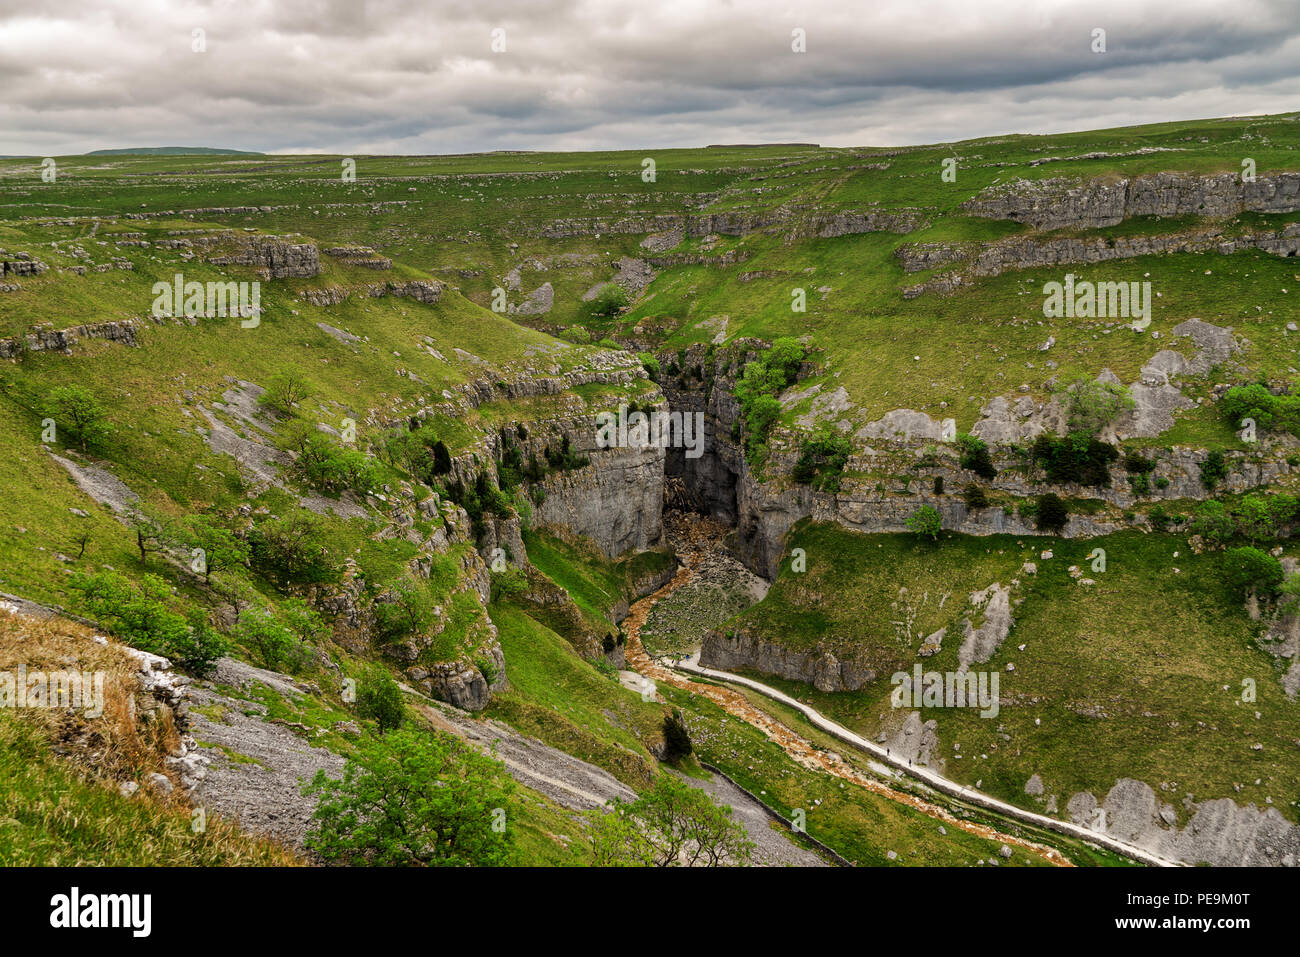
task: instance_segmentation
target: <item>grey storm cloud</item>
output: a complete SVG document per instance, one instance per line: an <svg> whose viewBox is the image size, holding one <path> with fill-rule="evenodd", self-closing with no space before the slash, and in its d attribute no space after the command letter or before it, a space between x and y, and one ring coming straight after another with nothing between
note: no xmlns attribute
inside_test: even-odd
<svg viewBox="0 0 1300 957"><path fill-rule="evenodd" d="M272 151L453 153L504 148L575 149L689 146L716 142L796 140L843 146L936 142L1007 132L1048 132L1184 118L1292 111L1300 100L1300 5L1291 0L1072 2L1048 0L902 0L875 3L697 0L537 0L525 3L490 0L213 0L66 0L46 6L0 0L0 154L56 155L132 145L213 145ZM1106 31L1106 53L1091 50L1095 29ZM806 53L790 49L796 28L806 35ZM505 52L491 50L493 30L504 30Z"/></svg>

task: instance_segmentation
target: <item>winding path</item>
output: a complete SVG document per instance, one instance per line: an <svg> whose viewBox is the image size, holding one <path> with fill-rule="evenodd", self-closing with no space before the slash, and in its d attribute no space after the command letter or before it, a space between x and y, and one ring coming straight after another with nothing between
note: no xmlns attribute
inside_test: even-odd
<svg viewBox="0 0 1300 957"><path fill-rule="evenodd" d="M689 658L669 666L676 670L747 687L799 711L820 729L861 750L898 771L924 782L938 791L1003 815L1059 833L1097 844L1146 864L1165 867L1183 866L1180 862L1169 860L1137 846L1073 823L1032 812L952 781L927 768L905 765L887 753L886 749L856 734L807 705L757 681L741 676L700 666L697 653Z"/></svg>
<svg viewBox="0 0 1300 957"><path fill-rule="evenodd" d="M755 680L698 665L698 653L677 663L649 656L640 641L640 631L654 605L691 580L702 556L708 534L697 534L679 552L684 562L671 581L659 590L633 604L623 624L627 637L626 654L629 667L655 682L663 682L707 697L732 715L758 728L802 766L828 773L976 835L1023 848L1059 866L1075 866L1060 851L1032 841L1002 833L989 826L961 819L946 809L907 792L899 791L857 770L831 753L818 748L785 724L752 704L743 694L728 687L691 681L687 674L749 688L802 713L818 728L854 747L897 772L912 777L942 793L1009 818L1098 845L1151 866L1183 866L1137 846L1075 824L1032 812L955 782L931 770L908 765L889 755L886 749L858 735L805 704Z"/></svg>

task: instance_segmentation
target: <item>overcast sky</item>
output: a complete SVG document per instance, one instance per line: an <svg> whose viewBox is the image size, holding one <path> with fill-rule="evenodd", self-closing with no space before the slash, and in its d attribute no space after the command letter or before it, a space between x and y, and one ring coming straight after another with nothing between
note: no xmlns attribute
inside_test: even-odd
<svg viewBox="0 0 1300 957"><path fill-rule="evenodd" d="M282 152L444 153L502 149L661 148L727 142L801 141L840 146L930 143L1007 132L1052 132L1214 116L1300 110L1300 2L1293 0L1104 0L900 0L896 2L786 2L782 0L307 0L190 2L154 0L0 0L0 154L58 155L125 146L198 145ZM1106 53L1091 51L1096 28L1105 29ZM806 34L806 53L791 51L796 28ZM493 30L504 30L504 52L493 52ZM204 51L195 53L195 30L201 30Z"/></svg>

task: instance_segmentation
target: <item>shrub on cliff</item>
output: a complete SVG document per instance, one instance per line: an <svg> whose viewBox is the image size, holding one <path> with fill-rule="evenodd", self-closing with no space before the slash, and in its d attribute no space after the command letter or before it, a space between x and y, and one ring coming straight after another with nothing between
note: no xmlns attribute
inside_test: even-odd
<svg viewBox="0 0 1300 957"><path fill-rule="evenodd" d="M930 505L924 505L905 520L906 527L916 535L937 540L942 528L942 517L939 511Z"/></svg>
<svg viewBox="0 0 1300 957"><path fill-rule="evenodd" d="M1203 486L1212 492L1227 474L1227 466L1223 452L1218 450L1208 452L1206 460L1200 466L1200 475Z"/></svg>
<svg viewBox="0 0 1300 957"><path fill-rule="evenodd" d="M357 711L362 718L375 720L381 734L397 729L404 721L404 706L402 692L388 671L375 664L364 672L357 684L356 695Z"/></svg>
<svg viewBox="0 0 1300 957"><path fill-rule="evenodd" d="M997 471L993 464L987 445L982 439L970 434L963 434L957 438L957 444L960 451L960 458L959 463L962 468L972 471L978 476L987 480L991 480L996 477Z"/></svg>
<svg viewBox="0 0 1300 957"><path fill-rule="evenodd" d="M1066 502L1054 493L1046 493L1038 497L1035 512L1037 526L1039 530L1055 533L1060 532L1068 522L1069 510Z"/></svg>
<svg viewBox="0 0 1300 957"><path fill-rule="evenodd" d="M963 492L963 500L967 508L972 510L981 509L987 507L989 503L987 494L983 488L972 483L966 486Z"/></svg>
<svg viewBox="0 0 1300 957"><path fill-rule="evenodd" d="M809 484L820 490L834 492L839 490L841 476L852 450L849 439L827 432L803 441L799 457L792 470L792 479L799 484Z"/></svg>
<svg viewBox="0 0 1300 957"><path fill-rule="evenodd" d="M1061 484L1074 483L1108 488L1111 484L1110 466L1120 455L1114 446L1090 436L1081 431L1076 431L1065 437L1042 435L1035 440L1031 450L1032 460L1043 468L1049 482Z"/></svg>
<svg viewBox="0 0 1300 957"><path fill-rule="evenodd" d="M777 396L795 381L805 355L805 348L796 338L784 337L775 340L762 358L747 363L734 391L745 427L745 451L751 465L757 466L765 459L768 434L782 411Z"/></svg>
<svg viewBox="0 0 1300 957"><path fill-rule="evenodd" d="M658 383L660 378L660 364L658 359L653 353L647 352L639 352L637 355L642 365L651 381Z"/></svg>

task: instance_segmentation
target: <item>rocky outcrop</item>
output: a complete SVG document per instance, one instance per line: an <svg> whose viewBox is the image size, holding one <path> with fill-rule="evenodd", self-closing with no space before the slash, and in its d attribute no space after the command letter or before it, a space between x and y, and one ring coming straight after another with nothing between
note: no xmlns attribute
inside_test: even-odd
<svg viewBox="0 0 1300 957"><path fill-rule="evenodd" d="M274 237L253 236L240 238L236 250L230 253L211 257L208 261L215 265L240 265L258 268L269 279L291 278L309 278L318 275L321 271L318 250L314 243L293 243Z"/></svg>
<svg viewBox="0 0 1300 957"><path fill-rule="evenodd" d="M825 238L872 232L908 233L917 228L923 220L923 212L913 209L822 210L791 204L753 212L733 210L718 213L633 215L619 219L596 217L577 219L558 219L536 232L544 238L566 238L601 235L651 234L652 242L648 248L659 250L673 248L667 241L674 236L703 237L711 234L741 236L760 231L780 231L789 239L817 237Z"/></svg>
<svg viewBox="0 0 1300 957"><path fill-rule="evenodd" d="M903 288L904 298L912 298L928 292L946 293L968 284L971 277L993 277L1012 270L1105 262L1159 254L1213 252L1225 255L1248 249L1258 249L1277 256L1292 257L1300 254L1300 224L1290 224L1277 231L1253 231L1226 236L1220 231L1208 228L1159 234L1122 237L1067 237L1048 239L1018 238L985 243L957 244L912 244L899 247L897 253L905 272L917 272L952 263L963 263L961 271L940 273L926 282Z"/></svg>
<svg viewBox="0 0 1300 957"><path fill-rule="evenodd" d="M463 660L437 663L427 667L412 669L406 673L427 693L440 700L467 711L480 711L488 707L492 690L499 686L505 675L504 653L497 643L483 650L495 680L491 681L484 675L482 663Z"/></svg>
<svg viewBox="0 0 1300 957"><path fill-rule="evenodd" d="M1133 216L1173 217L1187 215L1224 219L1245 212L1282 213L1300 210L1300 173L1287 172L1243 182L1238 172L1201 176L1173 173L1161 173L1117 180L1095 179L1081 182L1061 177L1034 181L1020 179L1000 186L991 187L959 207L970 215L1021 222L1038 229L1093 228L1115 225Z"/></svg>
<svg viewBox="0 0 1300 957"><path fill-rule="evenodd" d="M914 441L918 440L939 441L943 434L943 423L933 419L927 414L909 409L892 410L880 419L867 424L855 433L855 439L892 439L902 441Z"/></svg>
<svg viewBox="0 0 1300 957"><path fill-rule="evenodd" d="M743 630L735 632L710 631L704 636L699 659L702 666L728 671L749 669L776 676L809 683L822 692L857 691L875 679L875 673L859 656L840 658L826 646L821 644L809 649L793 649L781 643Z"/></svg>
<svg viewBox="0 0 1300 957"><path fill-rule="evenodd" d="M362 246L340 246L327 248L322 251L327 255L348 264L376 270L387 270L392 268L392 259L380 256L373 248Z"/></svg>
<svg viewBox="0 0 1300 957"><path fill-rule="evenodd" d="M704 513L737 529L731 547L750 569L771 579L784 555L784 538L795 522L808 518L867 533L906 533L906 520L925 504L939 511L944 529L975 535L1039 535L1033 521L1010 507L968 508L960 493L968 484L981 484L1023 500L1051 491L1067 499L1094 499L1108 506L1092 514L1072 513L1061 535L1068 538L1100 536L1131 527L1147 528L1145 516L1129 510L1142 503L1210 497L1200 478L1206 451L1182 446L1147 451L1155 465L1142 492L1135 491L1121 462L1113 464L1108 487L1048 484L1005 447L1049 431L1064 432L1065 414L1057 399L1040 402L1028 395L992 398L971 432L988 440L998 474L990 483L962 468L953 446L940 440L943 423L914 410L898 410L859 430L847 471L869 474L864 478L844 478L837 492L822 492L787 480L797 456L796 433L776 428L762 479L753 474L732 431L740 415L732 392L739 368L760 348L740 340L724 351L697 344L679 354L660 354L662 369L678 368L677 375L664 375L663 390L673 410L704 413L706 443L701 458L687 460L680 450L669 449L665 463L669 506ZM1195 374L1230 357L1238 347L1232 331L1193 319L1180 324L1173 334L1192 338L1198 349L1191 359L1169 350L1155 354L1133 388L1138 408L1116 422L1111 438L1159 434L1188 401L1169 379L1181 372ZM1275 436L1249 452L1226 452L1228 474L1219 485L1219 492L1243 492L1269 484L1292 470L1285 458L1295 443ZM782 398L787 407L821 392L795 386ZM927 442L931 446L924 466L917 464ZM900 488L898 474L910 474L913 480ZM940 478L945 492L932 491Z"/></svg>
<svg viewBox="0 0 1300 957"><path fill-rule="evenodd" d="M1195 802L1190 795L1181 802L1190 819L1182 828L1176 827L1178 818L1174 806L1160 801L1155 791L1142 781L1126 778L1118 781L1100 805L1091 793L1081 791L1072 796L1066 807L1072 821L1166 857L1193 865L1230 866L1295 866L1300 863L1300 828L1287 820L1275 807L1240 806L1228 798Z"/></svg>
<svg viewBox="0 0 1300 957"><path fill-rule="evenodd" d="M24 352L56 351L69 352L81 339L98 339L130 346L137 346L135 321L123 320L79 325L56 330L46 326L38 326L23 336L0 340L0 358L15 358Z"/></svg>
<svg viewBox="0 0 1300 957"><path fill-rule="evenodd" d="M970 618L963 619L963 641L959 651L959 671L966 671L971 664L980 664L988 661L994 656L1009 633L1014 623L1011 613L1010 589L997 582L982 591L971 594L970 601L978 607L982 607L983 620L979 627L974 626Z"/></svg>
<svg viewBox="0 0 1300 957"><path fill-rule="evenodd" d="M549 313L553 306L554 300L554 290L550 281L544 283L528 295L519 305L510 304L509 313L527 316L543 315Z"/></svg>
<svg viewBox="0 0 1300 957"><path fill-rule="evenodd" d="M300 294L305 301L315 306L329 306L337 304L352 296L363 296L371 298L381 298L389 295L410 298L425 304L433 304L439 301L445 288L441 282L424 280L413 280L401 283L390 280L386 282L350 288L338 286L331 286L321 289L304 289Z"/></svg>
<svg viewBox="0 0 1300 957"><path fill-rule="evenodd" d="M36 276L45 272L48 267L44 262L33 258L30 254L23 252L14 253L10 259L3 251L0 251L0 278L6 277L21 277Z"/></svg>
<svg viewBox="0 0 1300 957"><path fill-rule="evenodd" d="M582 468L549 474L540 484L545 493L545 500L535 508L536 519L543 523L563 526L578 534L591 538L607 556L617 556L631 550L643 550L658 543L662 533L665 450L659 447L598 449L595 444L595 429L593 425L588 432L575 431L571 435L571 448L590 458L590 463Z"/></svg>

